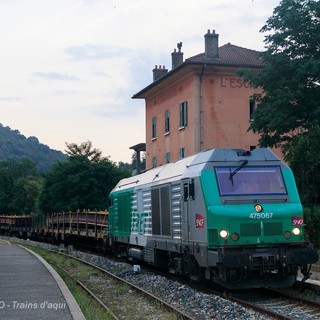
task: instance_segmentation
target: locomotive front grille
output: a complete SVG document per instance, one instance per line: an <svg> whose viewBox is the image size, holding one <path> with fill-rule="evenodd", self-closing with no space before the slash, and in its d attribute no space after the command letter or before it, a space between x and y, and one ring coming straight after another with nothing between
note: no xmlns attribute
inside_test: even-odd
<svg viewBox="0 0 320 320"><path fill-rule="evenodd" d="M244 237L253 236L261 236L261 228L260 223L251 223L243 224L244 223L240 224L240 235Z"/></svg>
<svg viewBox="0 0 320 320"><path fill-rule="evenodd" d="M273 223L264 223L264 235L267 236L271 236L282 235L283 233L283 227L281 222L275 222Z"/></svg>
<svg viewBox="0 0 320 320"><path fill-rule="evenodd" d="M251 236L255 237L262 236L271 236L282 235L283 233L283 224L280 222L259 222L255 223L241 223L240 226L240 235L243 237L249 237Z"/></svg>

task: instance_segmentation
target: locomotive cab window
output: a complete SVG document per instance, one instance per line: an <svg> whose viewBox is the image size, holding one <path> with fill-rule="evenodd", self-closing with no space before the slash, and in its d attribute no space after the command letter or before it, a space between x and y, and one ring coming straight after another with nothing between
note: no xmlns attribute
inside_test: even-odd
<svg viewBox="0 0 320 320"><path fill-rule="evenodd" d="M236 195L254 195L258 194L263 195L282 195L287 194L281 171L279 166L244 166L240 168L235 166L233 167L216 167L215 171L221 196Z"/></svg>
<svg viewBox="0 0 320 320"><path fill-rule="evenodd" d="M192 178L191 180L187 181L184 182L184 201L193 200L195 200L195 196L194 181Z"/></svg>

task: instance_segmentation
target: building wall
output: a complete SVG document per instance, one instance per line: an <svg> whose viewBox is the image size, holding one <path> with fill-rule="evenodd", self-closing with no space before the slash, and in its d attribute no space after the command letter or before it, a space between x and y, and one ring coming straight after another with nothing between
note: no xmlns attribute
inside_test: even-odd
<svg viewBox="0 0 320 320"><path fill-rule="evenodd" d="M148 169L152 167L152 158L157 157L157 166L166 163L166 153L170 151L170 158L171 162L179 159L179 149L185 146L187 155L193 154L195 150L192 144L194 140L194 124L192 120L195 116L193 106L194 102L194 76L190 76L174 84L166 90L152 98L146 101L146 147L147 161L146 165ZM184 128L179 128L180 111L179 110L180 103L185 101L188 101L188 125ZM164 130L165 126L165 113L168 109L170 113L170 131L166 134ZM152 139L152 118L157 116L157 132L156 139Z"/></svg>
<svg viewBox="0 0 320 320"><path fill-rule="evenodd" d="M204 149L213 148L241 148L249 151L251 146L256 146L258 142L259 136L247 131L250 124L249 102L252 95L258 91L245 84L241 78L230 72L220 72L206 75L204 82Z"/></svg>
<svg viewBox="0 0 320 320"><path fill-rule="evenodd" d="M249 105L250 97L256 90L243 83L242 79L235 75L236 69L216 68L207 68L203 73L201 92L200 83L201 72L197 71L170 85L154 96L146 100L146 169L153 168L153 158L157 159L157 166L164 164L166 160L166 153L170 151L170 162L180 159L180 149L185 147L185 157L210 148L241 148L247 150L252 146L257 146L259 136L247 131L250 124ZM179 106L184 101L188 101L188 124L183 128L179 128L179 121L180 117ZM165 113L168 109L170 113L170 132L165 135ZM157 117L157 127L156 138L152 139L152 117ZM201 122L201 104L203 108L203 114Z"/></svg>

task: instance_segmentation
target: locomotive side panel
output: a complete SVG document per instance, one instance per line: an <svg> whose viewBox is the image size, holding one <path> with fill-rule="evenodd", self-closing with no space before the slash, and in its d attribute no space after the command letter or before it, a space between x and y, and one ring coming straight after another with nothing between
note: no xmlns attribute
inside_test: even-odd
<svg viewBox="0 0 320 320"><path fill-rule="evenodd" d="M180 181L173 180L169 183L159 184L151 189L151 212L152 217L151 221L152 229L152 233L147 240L147 244L148 250L162 250L166 252L182 252L183 218L181 203L181 188Z"/></svg>

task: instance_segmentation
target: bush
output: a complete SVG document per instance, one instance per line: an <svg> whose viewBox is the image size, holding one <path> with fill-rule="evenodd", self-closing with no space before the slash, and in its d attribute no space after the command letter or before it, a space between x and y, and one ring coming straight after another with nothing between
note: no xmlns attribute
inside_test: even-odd
<svg viewBox="0 0 320 320"><path fill-rule="evenodd" d="M304 207L304 220L306 227L305 226L306 239L308 239L313 243L316 248L320 248L320 236L319 232L320 228L320 207L318 206L307 206L309 207Z"/></svg>

